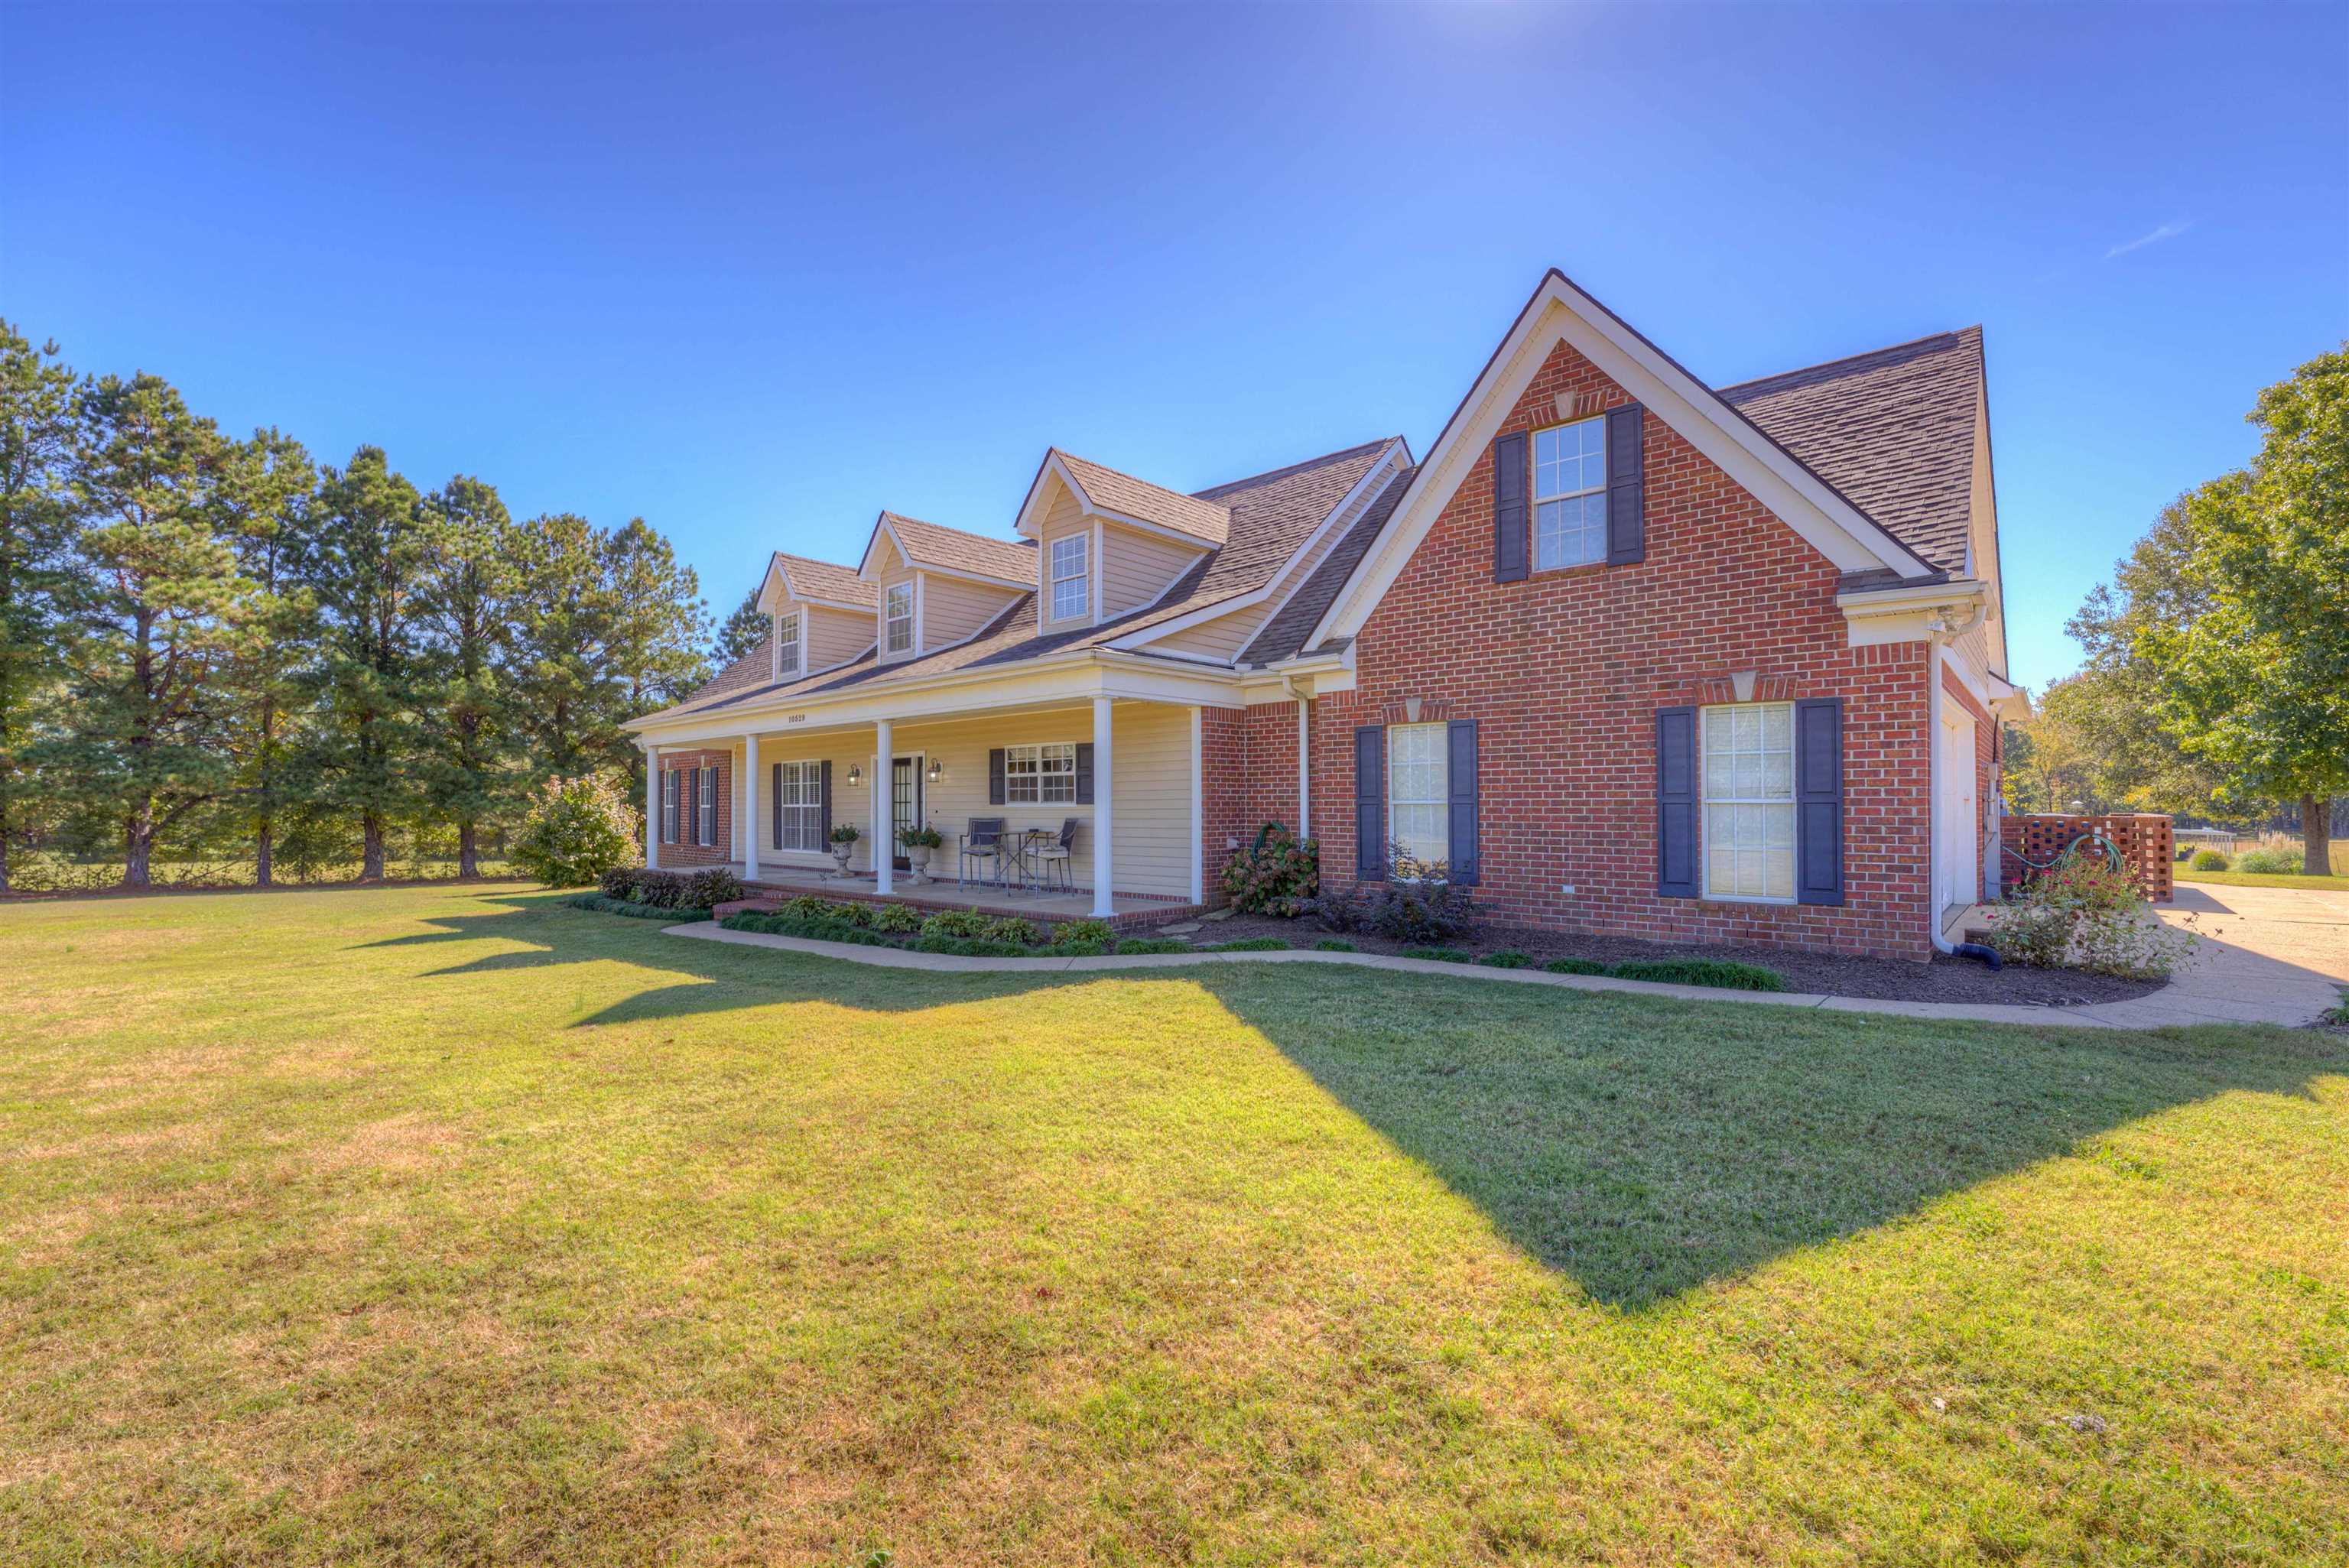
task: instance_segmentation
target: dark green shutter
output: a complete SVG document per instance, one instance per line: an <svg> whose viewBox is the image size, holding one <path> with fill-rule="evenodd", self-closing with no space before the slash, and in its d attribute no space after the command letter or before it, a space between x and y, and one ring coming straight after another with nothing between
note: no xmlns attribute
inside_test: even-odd
<svg viewBox="0 0 2349 1568"><path fill-rule="evenodd" d="M1839 906L1845 903L1843 871L1843 779L1840 699L1811 699L1795 704L1797 890L1799 903Z"/></svg>
<svg viewBox="0 0 2349 1568"><path fill-rule="evenodd" d="M1095 799L1095 770L1094 744L1087 742L1076 744L1074 758L1074 785L1076 804L1092 804Z"/></svg>
<svg viewBox="0 0 2349 1568"><path fill-rule="evenodd" d="M1637 562L1644 560L1643 408L1635 403L1608 411L1606 432L1608 563L1614 564Z"/></svg>
<svg viewBox="0 0 2349 1568"><path fill-rule="evenodd" d="M1525 581L1529 573L1528 473L1526 434L1518 432L1498 437L1493 446L1494 579L1497 582Z"/></svg>
<svg viewBox="0 0 2349 1568"><path fill-rule="evenodd" d="M1384 839L1384 770L1383 726L1368 726L1356 728L1356 826L1357 875L1361 880L1381 880L1388 874Z"/></svg>
<svg viewBox="0 0 2349 1568"><path fill-rule="evenodd" d="M1479 884L1481 872L1478 831L1478 769L1477 724L1472 720L1450 721L1447 731L1448 844L1449 881L1471 886Z"/></svg>
<svg viewBox="0 0 2349 1568"><path fill-rule="evenodd" d="M1658 891L1661 896L1693 898L1699 894L1699 836L1697 787L1696 709L1687 706L1659 708L1656 717L1658 822Z"/></svg>
<svg viewBox="0 0 2349 1568"><path fill-rule="evenodd" d="M1000 806L1006 803L1005 765L1006 754L1004 748L993 748L988 753L988 800L991 805Z"/></svg>

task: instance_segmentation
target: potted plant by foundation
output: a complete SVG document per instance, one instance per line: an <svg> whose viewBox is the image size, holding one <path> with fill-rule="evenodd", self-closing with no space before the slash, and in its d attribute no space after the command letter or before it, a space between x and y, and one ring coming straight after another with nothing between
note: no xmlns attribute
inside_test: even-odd
<svg viewBox="0 0 2349 1568"><path fill-rule="evenodd" d="M905 851L913 880L917 884L926 883L931 880L927 872L933 851L943 844L943 836L939 830L926 824L907 826L899 830L898 837Z"/></svg>
<svg viewBox="0 0 2349 1568"><path fill-rule="evenodd" d="M835 861L837 876L844 880L848 875L849 863L855 844L862 837L862 831L853 823L841 822L834 825L830 833L831 852Z"/></svg>

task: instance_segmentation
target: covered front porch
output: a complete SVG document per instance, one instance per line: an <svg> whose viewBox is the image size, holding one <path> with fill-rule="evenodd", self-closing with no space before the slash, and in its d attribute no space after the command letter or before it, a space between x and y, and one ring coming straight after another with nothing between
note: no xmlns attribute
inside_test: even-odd
<svg viewBox="0 0 2349 1568"><path fill-rule="evenodd" d="M819 714L746 714L740 733L650 745L648 776L657 779L662 751L733 760L719 788L728 810L717 841L755 892L787 897L807 892L1058 918L1088 915L1131 924L1197 908L1206 903L1201 706L1140 696L1098 695L926 717L885 717L856 724L823 724ZM926 882L915 882L903 832L924 825L938 832ZM965 858L991 824L999 824L1011 856ZM672 831L648 833L648 863L684 860ZM855 829L846 878L837 876L831 835L844 825ZM648 820L658 824L663 795L657 780L648 790Z"/></svg>

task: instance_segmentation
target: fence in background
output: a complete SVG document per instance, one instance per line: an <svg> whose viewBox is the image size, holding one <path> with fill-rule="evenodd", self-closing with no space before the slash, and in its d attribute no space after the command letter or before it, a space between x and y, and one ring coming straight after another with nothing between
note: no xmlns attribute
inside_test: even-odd
<svg viewBox="0 0 2349 1568"><path fill-rule="evenodd" d="M2001 885L2002 893L2010 893L2038 872L2033 866L2049 864L2083 834L2100 834L2118 847L2123 864L2149 901L2169 902L2173 894L2174 855L2172 820L2168 815L2146 814L2099 815L2026 814L2005 816L2002 821Z"/></svg>

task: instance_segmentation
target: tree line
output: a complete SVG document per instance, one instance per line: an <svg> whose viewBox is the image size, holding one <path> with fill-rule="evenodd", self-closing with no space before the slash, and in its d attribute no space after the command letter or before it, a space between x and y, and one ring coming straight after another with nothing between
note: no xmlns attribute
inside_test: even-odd
<svg viewBox="0 0 2349 1568"><path fill-rule="evenodd" d="M2017 810L2064 810L2076 798L2097 808L2163 811L2233 823L2295 817L2302 833L2305 871L2325 872L2336 797L2349 795L2349 347L2319 356L2261 394L2247 418L2262 438L2254 461L2178 497L2066 625L2086 652L2082 671L2045 690L2033 721L2008 731L2007 801Z"/></svg>
<svg viewBox="0 0 2349 1568"><path fill-rule="evenodd" d="M160 852L249 860L255 882L356 858L362 878L381 878L393 835L443 847L467 876L544 779L621 769L640 788L641 756L619 725L689 691L707 677L709 624L695 575L642 518L608 529L567 512L514 521L490 482L460 474L427 492L392 468L381 448L362 445L341 467L318 464L297 440L273 428L234 438L156 375L77 376L58 351L0 320L0 891L10 886L10 858L35 848L119 855L125 885L148 885Z"/></svg>

